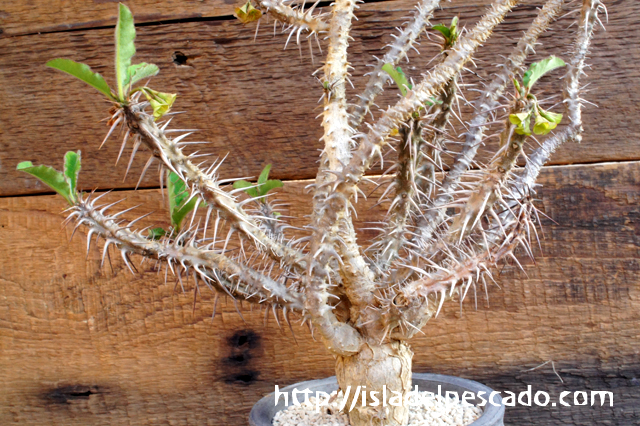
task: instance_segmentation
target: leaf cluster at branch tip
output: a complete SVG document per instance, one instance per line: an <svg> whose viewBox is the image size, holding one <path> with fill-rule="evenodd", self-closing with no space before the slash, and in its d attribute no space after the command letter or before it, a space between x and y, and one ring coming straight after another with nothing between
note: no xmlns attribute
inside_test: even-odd
<svg viewBox="0 0 640 426"><path fill-rule="evenodd" d="M513 82L517 92L520 97L530 99L533 105L530 111L512 114L509 115L509 120L515 127L515 133L528 136L532 134L545 135L555 128L561 122L563 115L544 110L538 103L536 98L530 93L533 86L542 76L558 68L565 66L565 62L561 59L555 56L551 56L541 61L532 63L528 69L524 74L521 85L514 77ZM531 120L534 119L533 130L531 127Z"/></svg>
<svg viewBox="0 0 640 426"><path fill-rule="evenodd" d="M34 166L31 161L26 161L20 162L17 166L17 170L25 172L37 178L62 196L72 205L76 202L77 196L77 182L79 173L81 166L81 155L80 151L77 152L69 151L64 155L64 167L63 172L58 171L52 167L43 165Z"/></svg>
<svg viewBox="0 0 640 426"><path fill-rule="evenodd" d="M132 88L137 82L158 75L159 69L156 65L147 63L131 64L132 59L136 52L134 41L136 36L133 16L128 7L121 3L119 3L118 18L115 34L115 62L116 90L112 90L101 75L92 71L88 65L63 58L57 58L47 62L46 66L65 72L83 81L102 93L111 101L123 105L127 104L132 94L138 91L142 90L149 101L154 111L154 117L158 118L167 112L170 108L176 95L166 94L154 91L146 87Z"/></svg>
<svg viewBox="0 0 640 426"><path fill-rule="evenodd" d="M432 27L432 29L440 32L443 37L445 42L443 47L446 49L452 46L457 40L460 34L458 27L459 18L456 15L452 20L450 26L446 26L445 24L439 24Z"/></svg>

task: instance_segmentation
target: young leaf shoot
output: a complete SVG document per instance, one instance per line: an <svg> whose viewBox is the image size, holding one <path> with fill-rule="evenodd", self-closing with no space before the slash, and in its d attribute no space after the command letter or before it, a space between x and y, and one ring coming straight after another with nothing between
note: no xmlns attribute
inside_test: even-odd
<svg viewBox="0 0 640 426"><path fill-rule="evenodd" d="M159 92L151 89L145 86L142 90L145 96L149 102L153 110L153 115L154 119L158 119L168 112L172 106L177 96L176 94L172 94Z"/></svg>
<svg viewBox="0 0 640 426"><path fill-rule="evenodd" d="M29 161L20 162L17 166L17 170L25 172L37 178L65 198L70 205L74 204L77 198L76 191L77 180L81 165L80 156L80 152L76 153L71 151L65 154L64 173L58 171L51 167L43 165L35 166Z"/></svg>
<svg viewBox="0 0 640 426"><path fill-rule="evenodd" d="M81 156L80 151L77 152L69 151L64 155L64 172L65 180L68 182L71 194L76 194L78 176L80 171L81 165Z"/></svg>
<svg viewBox="0 0 640 426"><path fill-rule="evenodd" d="M450 26L446 26L445 24L439 24L432 27L432 29L440 32L444 39L444 50L452 46L457 40L459 36L458 23L459 18L456 15L452 20Z"/></svg>
<svg viewBox="0 0 640 426"><path fill-rule="evenodd" d="M244 189L247 194L253 198L257 198L264 197L270 191L276 188L283 187L283 182L280 180L269 180L268 178L271 167L271 164L267 164L262 171L258 179L257 184L254 184L245 180L241 180L234 182L233 187L236 189Z"/></svg>
<svg viewBox="0 0 640 426"><path fill-rule="evenodd" d="M127 78L125 82L125 90L130 90L134 84L141 80L149 78L158 74L159 69L155 64L139 63L141 64L130 65L127 71Z"/></svg>
<svg viewBox="0 0 640 426"><path fill-rule="evenodd" d="M565 62L554 55L539 62L533 62L523 76L522 86L515 78L513 81L518 96L526 99L533 104L529 112L510 114L509 119L512 124L516 126L515 131L516 134L529 136L530 134L544 135L548 134L551 130L555 129L562 119L562 114L546 111L540 107L535 96L530 93L533 86L541 77L555 69L565 66ZM531 129L531 121L533 117L534 123L533 129Z"/></svg>

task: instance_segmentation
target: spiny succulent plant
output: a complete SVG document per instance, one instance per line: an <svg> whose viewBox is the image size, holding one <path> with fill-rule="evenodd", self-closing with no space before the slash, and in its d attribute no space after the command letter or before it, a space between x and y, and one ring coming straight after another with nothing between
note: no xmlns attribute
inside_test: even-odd
<svg viewBox="0 0 640 426"><path fill-rule="evenodd" d="M462 302L468 292L492 278L491 268L507 256L519 264L514 252L519 246L532 257L531 241L537 238L538 213L533 203L535 181L543 164L557 147L566 142L579 142L582 133L580 83L591 38L604 7L599 0L581 0L579 4L548 0L511 52L470 101L466 97L471 89L459 82L475 53L518 0L496 0L472 29L464 29L458 19L431 27L428 22L440 1L420 0L413 15L374 64L363 92L352 98L347 96L349 73L348 49L357 0L338 0L326 11L283 0L256 0L235 10L242 22L259 21L266 16L282 24L288 41L326 37L328 46L323 66L316 73L321 82L323 145L316 181L308 187L314 195L309 222L302 230L291 227L269 195L283 182L268 179L268 166L255 184L242 179L219 179L220 160L196 164L199 154L184 154L189 131L168 128L176 95L137 85L158 73L158 67L147 63L133 64L135 30L131 11L120 3L116 36L116 88L86 66L66 59L53 59L47 65L75 76L100 91L112 104L106 141L120 129L122 137L121 157L129 140L133 145L129 166L142 145L150 156L142 175L155 160L166 172L159 175L169 190L171 229L135 230L137 220L125 221L127 210L111 214L115 204L101 205L101 195L77 191L80 153L67 152L63 173L25 161L17 167L43 180L69 201L68 221L88 228L88 240L95 236L104 240L103 258L114 245L133 273L132 254L157 261L178 278L194 276L196 288L202 283L221 295L258 304L290 321L290 312L307 324L336 358L336 373L340 387L366 386L368 390L405 394L410 390L412 352L407 341L452 298ZM380 235L367 247L359 246L353 219L371 167L387 163L386 180L374 184L386 188L380 199L390 201L388 213L375 228ZM527 56L554 19L566 8L579 13L573 42L562 60L556 56L524 66ZM426 32L441 38L441 51L414 82L398 65ZM351 425L406 425L408 408L381 404L376 407L357 404L349 414ZM564 72L562 105L550 108L537 95L535 82L555 70ZM394 80L401 97L366 123L365 117L388 81ZM479 160L478 153L492 136L500 139L499 147L485 164ZM455 118L466 129L460 137L453 135ZM461 117L460 102L472 107L470 117ZM460 145L451 162L444 161L455 143Z"/></svg>

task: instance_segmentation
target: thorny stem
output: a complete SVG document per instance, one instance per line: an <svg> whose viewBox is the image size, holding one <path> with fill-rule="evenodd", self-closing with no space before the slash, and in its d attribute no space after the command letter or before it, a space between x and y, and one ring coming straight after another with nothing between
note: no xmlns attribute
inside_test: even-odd
<svg viewBox="0 0 640 426"><path fill-rule="evenodd" d="M548 0L523 36L518 42L514 50L510 55L503 66L480 96L474 103L475 114L470 123L463 147L446 176L430 209L426 211L418 226L418 232L422 241L427 242L432 236L434 231L446 218L446 211L443 207L453 199L452 192L457 188L461 178L471 166L479 148L482 144L487 121L498 104L498 100L504 92L511 79L521 68L528 54L533 48L539 36L545 32L562 8L563 0Z"/></svg>
<svg viewBox="0 0 640 426"><path fill-rule="evenodd" d="M335 190L347 194L354 191L353 187L358 182L369 168L376 155L380 153L382 147L391 131L409 118L412 113L419 110L432 96L436 95L449 80L460 71L478 47L488 39L494 27L500 23L507 12L516 4L518 0L499 0L490 7L488 12L467 36L460 38L445 61L424 77L422 81L410 91L394 106L389 108L377 121L364 136L345 171L348 177Z"/></svg>
<svg viewBox="0 0 640 426"><path fill-rule="evenodd" d="M300 9L295 9L290 6L286 5L280 0L256 0L256 4L258 8L266 12L278 21L292 26L291 32L297 32L298 39L302 30L312 33L328 32L329 26L319 15L312 16L315 6L310 7L306 12Z"/></svg>
<svg viewBox="0 0 640 426"><path fill-rule="evenodd" d="M420 155L417 160L416 170L417 178L417 185L419 188L422 202L420 206L420 212L414 218L417 223L423 216L421 211L426 211L430 206L430 201L437 190L436 177L436 173L442 171L442 162L441 153L445 151L447 147L446 143L449 137L447 132L450 121L451 113L458 96L458 76L456 75L445 86L442 94L439 98L442 104L434 106L435 111L433 120L428 123L429 125L424 128L423 135L424 141L421 146Z"/></svg>
<svg viewBox="0 0 640 426"><path fill-rule="evenodd" d="M370 76L365 89L362 94L358 96L358 100L351 114L349 122L352 128L356 129L361 124L370 108L373 104L377 96L384 91L384 84L389 78L388 74L382 70L382 66L386 63L390 63L395 68L402 59L406 58L408 52L413 46L416 41L424 31L434 11L438 6L441 0L422 0L416 7L416 11L411 21L406 24L402 29L400 33L390 45L382 60L378 60Z"/></svg>
<svg viewBox="0 0 640 426"><path fill-rule="evenodd" d="M398 159L396 176L395 180L396 194L388 213L389 222L382 234L382 240L378 243L381 248L378 264L378 271L385 273L390 267L392 262L400 256L400 251L406 243L417 248L410 237L408 242L406 235L409 231L409 227L413 228L413 222L421 218L424 202L430 198L436 182L436 172L441 170L441 162L440 153L445 147L445 135L454 101L457 95L457 74L445 85L437 103L433 107L433 111L413 123L413 117L409 122L409 127L415 129L412 142L413 151L408 152L406 147L398 149ZM399 278L392 273L387 281L394 282ZM444 59L447 55L446 49L443 53Z"/></svg>
<svg viewBox="0 0 640 426"><path fill-rule="evenodd" d="M78 201L70 214L70 218L75 219L78 225L87 225L91 230L88 236L89 245L94 232L106 240L104 251L108 250L109 245L113 244L120 250L125 261L131 269L128 258L129 253L137 254L144 257L166 262L176 275L188 274L190 269L208 285L212 285L221 293L255 303L272 304L295 311L302 312L303 306L301 295L288 288L283 284L221 254L220 250L200 248L194 238L190 238L186 243L177 238L171 243L147 239L140 233L119 225L122 219L105 214L105 210L94 206L94 202L89 199L82 200L82 196L78 193Z"/></svg>
<svg viewBox="0 0 640 426"><path fill-rule="evenodd" d="M191 189L192 194L198 194L209 205L220 211L226 220L230 221L237 230L254 242L258 248L262 247L274 259L301 272L305 269L303 255L296 250L270 238L260 229L252 218L239 206L235 202L233 197L221 189L213 173L208 175L191 162L174 141L167 137L165 133L158 127L151 117L142 111L126 106L124 112L128 128L133 133L150 149L154 156L162 161L166 167L173 171L181 177Z"/></svg>
<svg viewBox="0 0 640 426"><path fill-rule="evenodd" d="M328 169L320 172L321 185L317 188L315 196L317 213L316 218L317 228L312 244L312 251L323 250L323 245L327 244L338 252L342 262L340 270L345 277L345 292L352 304L359 306L371 303L371 292L373 288L372 274L359 250L348 204L326 199L332 184L336 178L335 173L341 172L344 164L348 163L350 156L352 130L349 126L346 97L346 82L349 65L347 58L347 51L349 36L356 0L344 0L337 2L332 13L331 28L329 39L330 43L324 68L324 78L330 88L330 93L325 99L323 120L325 149L323 163L326 159ZM332 209L326 209L328 203L333 203Z"/></svg>
<svg viewBox="0 0 640 426"><path fill-rule="evenodd" d="M324 68L324 82L328 87L328 94L324 97L323 126L324 155L325 153L329 171L340 171L345 163L350 159L351 132L349 130L348 116L346 108L346 82L349 64L347 58L347 50L349 43L349 35L356 5L356 0L338 0L332 12L331 27L329 34L329 45Z"/></svg>
<svg viewBox="0 0 640 426"><path fill-rule="evenodd" d="M338 0L333 7L329 33L329 46L324 68L324 81L328 89L324 102L323 122L324 132L323 140L325 145L317 178L314 198L313 231L311 239L305 290L307 296L305 306L313 323L317 325L323 338L330 349L339 354L352 354L357 352L362 344L362 340L358 332L348 324L338 321L328 301L330 295L331 277L336 269L341 269L351 278L345 283L363 283L367 286L367 276L358 273L368 269L359 252L348 207L342 199L328 199L329 189L335 179L335 173L339 173L350 156L351 132L348 123L348 115L346 109L346 90L345 85L348 73L347 49L353 13L356 6L356 0ZM362 293L353 290L355 286L345 286L344 291L352 303L358 304L363 300ZM361 279L354 279L359 275Z"/></svg>
<svg viewBox="0 0 640 426"><path fill-rule="evenodd" d="M505 145L500 148L503 152L487 169L482 171L483 177L466 201L460 212L456 215L454 220L447 232L448 243L453 244L460 241L480 224L480 219L485 212L491 211L497 200L501 198L501 191L516 164L517 159L523 153L523 146L526 140L526 135L514 134L514 125L509 125L505 129L501 138ZM510 113L527 113L531 111L532 105L518 101Z"/></svg>
<svg viewBox="0 0 640 426"><path fill-rule="evenodd" d="M387 214L388 222L382 234L382 238L377 244L381 247L377 259L377 267L380 272L386 271L391 263L399 254L406 239L405 235L410 221L410 213L417 197L416 190L417 173L415 169L416 161L420 154L423 127L420 119L411 119L399 129L400 140L396 149L398 153L398 160L396 164L396 175L392 184L395 188L395 195Z"/></svg>
<svg viewBox="0 0 640 426"><path fill-rule="evenodd" d="M564 92L565 113L569 119L569 126L544 140L542 145L529 158L520 182L526 187L532 190L540 170L554 151L564 143L570 140L580 142L582 130L580 87L579 77L583 74L585 63L594 29L598 20L597 15L599 9L604 8L603 3L598 0L583 0L579 29L574 44L573 55L570 61L565 79Z"/></svg>

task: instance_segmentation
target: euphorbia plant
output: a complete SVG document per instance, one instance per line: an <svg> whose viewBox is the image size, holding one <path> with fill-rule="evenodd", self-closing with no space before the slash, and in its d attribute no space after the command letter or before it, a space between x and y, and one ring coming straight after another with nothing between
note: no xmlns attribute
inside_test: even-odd
<svg viewBox="0 0 640 426"><path fill-rule="evenodd" d="M466 101L459 79L478 48L518 1L496 0L472 29L462 30L457 17L448 25L427 25L438 0L421 0L415 13L370 72L365 90L348 102L346 83L349 75L348 48L356 0L337 0L329 12L319 13L277 0L256 0L235 10L242 22L252 22L266 15L284 24L290 38L326 36L329 45L320 75L323 107L322 118L324 148L315 182L310 220L300 235L293 235L268 195L283 182L268 179L269 165L254 184L246 180L220 180L217 173L220 162L194 164L197 154L186 155L183 151L188 133L173 137L165 121L177 96L136 84L157 74L157 66L145 63L133 65L135 31L131 12L122 4L116 31L116 89L85 65L64 59L53 59L48 65L76 76L98 90L113 104L106 141L119 127L124 136L120 156L129 140L133 143L131 160L143 145L151 155L144 170L155 160L165 168L171 216L170 229L135 230L136 219L126 224L122 212L110 213L113 205L101 206L97 194L77 191L80 153L67 153L63 172L25 162L17 167L43 180L69 201L69 219L106 241L104 252L115 245L130 268L132 254L161 261L180 280L190 274L222 295L265 306L288 320L293 312L309 325L335 358L339 386L365 386L369 392L380 392L385 385L389 396L410 391L412 352L407 342L451 299L462 301L471 289L491 278L491 267L507 256L517 260L513 252L518 246L531 255L530 243L536 236L537 211L532 203L534 183L541 167L560 144L581 139L580 79L601 4L598 0L583 0L570 53L565 61L554 56L525 66L526 56L564 6L562 0L548 0L500 68L492 76L472 102L472 115L466 120L453 110L460 98ZM389 211L372 245L359 246L353 221L367 171L384 160L392 165L384 175L392 176L382 198L390 201ZM442 50L415 83L397 66L426 30L442 38ZM408 408L391 405L356 406L349 414L352 426L375 424L406 425ZM543 108L534 83L556 69L563 72L563 113ZM365 116L391 77L401 93L400 99L364 126ZM460 150L449 166L441 157L458 138L451 135L452 117L466 123ZM499 136L500 145L486 165L476 158L491 129Z"/></svg>

